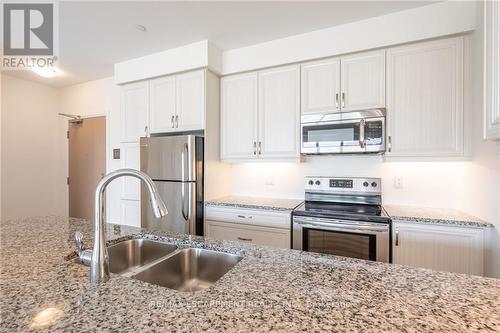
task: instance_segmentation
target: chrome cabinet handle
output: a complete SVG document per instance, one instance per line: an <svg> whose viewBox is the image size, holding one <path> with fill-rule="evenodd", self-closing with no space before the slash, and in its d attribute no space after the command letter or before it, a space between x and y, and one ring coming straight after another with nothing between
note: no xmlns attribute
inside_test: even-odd
<svg viewBox="0 0 500 333"><path fill-rule="evenodd" d="M175 127L174 124L174 115L172 115L171 118L171 127L174 128Z"/></svg>
<svg viewBox="0 0 500 333"><path fill-rule="evenodd" d="M345 94L343 91L341 95L342 95L342 108L346 107L345 106Z"/></svg>
<svg viewBox="0 0 500 333"><path fill-rule="evenodd" d="M247 238L237 237L237 239L243 241L247 241L251 242L253 240L251 238Z"/></svg>
<svg viewBox="0 0 500 333"><path fill-rule="evenodd" d="M251 219L252 219L252 216L247 216L249 217L242 215L237 215L238 218L248 219L246 218Z"/></svg>
<svg viewBox="0 0 500 333"><path fill-rule="evenodd" d="M176 128L180 127L179 126L179 116L177 115L175 116Z"/></svg>
<svg viewBox="0 0 500 333"><path fill-rule="evenodd" d="M388 152L391 152L392 150L392 137L390 136L388 136Z"/></svg>
<svg viewBox="0 0 500 333"><path fill-rule="evenodd" d="M146 138L147 137L149 137L149 131L148 126L145 126L144 130Z"/></svg>
<svg viewBox="0 0 500 333"><path fill-rule="evenodd" d="M261 150L262 146L261 141L259 141L258 147L259 151L259 155L263 154L262 153L262 148Z"/></svg>
<svg viewBox="0 0 500 333"><path fill-rule="evenodd" d="M339 107L339 94L338 91L335 95L335 106L337 110Z"/></svg>
<svg viewBox="0 0 500 333"><path fill-rule="evenodd" d="M400 230L396 229L395 234L396 238L395 236L395 246L399 246L399 231Z"/></svg>
<svg viewBox="0 0 500 333"><path fill-rule="evenodd" d="M253 145L253 153L255 156L257 152L256 149L256 143L254 140Z"/></svg>

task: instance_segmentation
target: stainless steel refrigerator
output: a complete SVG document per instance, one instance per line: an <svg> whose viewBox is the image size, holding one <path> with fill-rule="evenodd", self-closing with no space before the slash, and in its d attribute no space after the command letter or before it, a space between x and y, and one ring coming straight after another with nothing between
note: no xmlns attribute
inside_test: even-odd
<svg viewBox="0 0 500 333"><path fill-rule="evenodd" d="M141 227L151 230L158 230L184 234L203 235L203 213L204 209L203 200L203 137L192 135L181 135L177 136L170 136L141 138L140 145L140 169L153 179L168 210L168 215L160 219L154 217L149 206L149 198L144 187L141 187Z"/></svg>

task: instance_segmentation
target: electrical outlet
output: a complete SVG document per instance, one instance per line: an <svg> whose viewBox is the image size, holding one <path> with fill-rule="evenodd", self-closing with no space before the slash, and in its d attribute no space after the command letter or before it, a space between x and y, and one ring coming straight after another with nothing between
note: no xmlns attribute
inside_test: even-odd
<svg viewBox="0 0 500 333"><path fill-rule="evenodd" d="M397 176L395 177L394 178L394 188L398 189L402 189L403 187L403 181L402 177L398 176Z"/></svg>

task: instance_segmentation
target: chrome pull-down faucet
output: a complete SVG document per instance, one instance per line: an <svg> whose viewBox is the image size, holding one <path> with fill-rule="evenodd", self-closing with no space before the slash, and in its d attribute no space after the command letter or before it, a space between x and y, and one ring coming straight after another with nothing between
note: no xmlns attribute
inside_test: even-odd
<svg viewBox="0 0 500 333"><path fill-rule="evenodd" d="M144 173L140 171L132 169L119 169L104 176L98 184L95 193L94 234L94 243L93 250L83 250L83 242L81 233L77 232L76 238L78 249L78 255L82 263L90 264L90 281L92 285L96 285L100 283L109 280L109 259L106 244L104 218L104 213L103 194L108 184L115 179L124 176L131 176L139 179L145 184L149 194L151 206L155 217L159 218L168 214L165 204L161 198L154 183L150 177Z"/></svg>

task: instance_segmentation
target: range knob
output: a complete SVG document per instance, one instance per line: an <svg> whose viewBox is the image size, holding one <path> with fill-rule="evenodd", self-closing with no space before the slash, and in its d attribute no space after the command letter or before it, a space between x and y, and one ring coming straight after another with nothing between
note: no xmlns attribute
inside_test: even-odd
<svg viewBox="0 0 500 333"><path fill-rule="evenodd" d="M363 184L364 187L368 187L369 185L369 184L366 180Z"/></svg>
<svg viewBox="0 0 500 333"><path fill-rule="evenodd" d="M309 180L308 183L309 185L313 185L314 184L313 180Z"/></svg>
<svg viewBox="0 0 500 333"><path fill-rule="evenodd" d="M377 183L376 182L372 182L371 185L373 187L377 187Z"/></svg>
<svg viewBox="0 0 500 333"><path fill-rule="evenodd" d="M318 185L320 185L322 183L318 180L316 180L315 184Z"/></svg>

